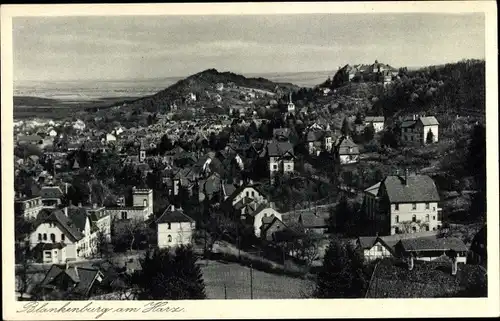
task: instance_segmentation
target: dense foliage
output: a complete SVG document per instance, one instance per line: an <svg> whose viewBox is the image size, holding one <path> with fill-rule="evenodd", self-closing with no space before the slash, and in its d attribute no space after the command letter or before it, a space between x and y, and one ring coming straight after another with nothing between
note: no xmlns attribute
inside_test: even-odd
<svg viewBox="0 0 500 321"><path fill-rule="evenodd" d="M138 298L141 300L176 300L203 299L206 297L205 292L205 285L200 267L196 263L196 257L190 247L180 246L173 253L170 249L156 250L153 252L147 252L141 263L142 269L135 274L133 278L134 282L138 289Z"/></svg>
<svg viewBox="0 0 500 321"><path fill-rule="evenodd" d="M342 243L338 240L332 239L326 250L323 261L323 265L318 274L316 287L313 296L317 298L362 298L367 284L363 271L363 264L362 257L355 251L351 245Z"/></svg>

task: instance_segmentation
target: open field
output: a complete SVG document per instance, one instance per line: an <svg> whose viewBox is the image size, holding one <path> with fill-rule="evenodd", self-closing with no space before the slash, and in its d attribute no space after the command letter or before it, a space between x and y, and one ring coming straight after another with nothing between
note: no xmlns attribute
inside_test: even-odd
<svg viewBox="0 0 500 321"><path fill-rule="evenodd" d="M235 263L224 263L216 261L207 261L209 265L205 265L205 260L200 260L206 288L206 294L209 299L225 299L224 286L226 289L227 299L250 299L251 295L250 286L250 268L239 265ZM312 288L313 284L312 281L266 273L261 271L253 270L253 299L284 299L301 298L303 293L308 294Z"/></svg>
<svg viewBox="0 0 500 321"><path fill-rule="evenodd" d="M14 118L19 119L23 119L33 117L47 117L57 119L61 119L72 116L77 112L84 112L90 109L105 108L110 107L117 103L135 100L138 97L112 97L98 98L90 100L63 100L24 96L14 96Z"/></svg>

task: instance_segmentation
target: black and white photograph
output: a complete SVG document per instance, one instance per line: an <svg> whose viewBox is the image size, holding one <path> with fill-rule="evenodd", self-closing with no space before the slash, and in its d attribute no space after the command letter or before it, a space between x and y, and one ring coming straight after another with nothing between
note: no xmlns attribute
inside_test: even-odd
<svg viewBox="0 0 500 321"><path fill-rule="evenodd" d="M27 312L50 313L50 301L88 301L97 308L107 301L144 301L223 300L487 298L498 294L497 282L489 289L489 278L497 276L497 254L487 250L487 220L498 246L498 208L487 204L487 194L498 207L498 162L497 145L490 150L490 125L497 131L497 105L487 106L487 68L497 56L487 56L487 21L484 9L459 12L341 12L317 13L151 14L104 14L97 7L94 14L15 15L11 17L11 79L2 79L2 92L9 81L12 119L5 119L2 97L2 150L9 130L10 152L2 156L3 187L14 192L1 197L12 209L1 216L13 223L12 244L14 300ZM487 165L487 151L497 164Z"/></svg>

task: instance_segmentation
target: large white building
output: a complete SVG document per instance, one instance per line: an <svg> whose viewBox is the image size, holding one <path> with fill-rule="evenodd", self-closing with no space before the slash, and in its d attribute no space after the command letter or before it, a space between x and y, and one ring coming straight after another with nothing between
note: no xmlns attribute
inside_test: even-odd
<svg viewBox="0 0 500 321"><path fill-rule="evenodd" d="M176 209L174 205L170 205L156 222L157 224L157 236L158 246L160 249L165 248L173 248L182 245L188 245L192 244L194 231L196 227L195 221L190 217L188 215L184 214L181 208Z"/></svg>
<svg viewBox="0 0 500 321"><path fill-rule="evenodd" d="M437 231L441 226L441 208L439 208L440 197L435 184L431 177L424 175L411 175L406 172L404 176L395 175L387 177L379 183L365 190L365 205L366 211L370 218L377 222L377 229L381 235L388 235L430 231Z"/></svg>
<svg viewBox="0 0 500 321"><path fill-rule="evenodd" d="M89 257L95 253L97 248L97 229L87 214L85 209L76 207L70 207L63 210L43 210L47 212L40 213L35 229L30 235L29 239L30 247L33 250L38 261L42 263L61 263L73 260L81 260Z"/></svg>
<svg viewBox="0 0 500 321"><path fill-rule="evenodd" d="M23 197L15 200L15 209L16 215L21 215L24 219L29 220L36 219L38 213L42 210L43 206L42 199L39 195L35 197Z"/></svg>

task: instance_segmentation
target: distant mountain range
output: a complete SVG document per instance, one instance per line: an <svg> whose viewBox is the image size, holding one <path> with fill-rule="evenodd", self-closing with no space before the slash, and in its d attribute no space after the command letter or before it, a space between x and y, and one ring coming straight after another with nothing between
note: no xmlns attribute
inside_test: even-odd
<svg viewBox="0 0 500 321"><path fill-rule="evenodd" d="M74 100L80 101L97 99L105 97L141 97L154 94L187 77L174 76L176 77L167 77L146 79L112 80L79 80L57 81L18 81L14 83L14 96L20 96L56 99L69 101ZM263 74L250 73L243 75L250 78L264 78L279 83L291 83L303 87L312 87L323 81L329 76L333 75L333 71L310 71L306 72L263 73Z"/></svg>

